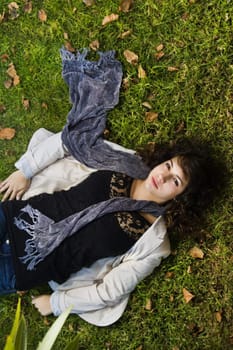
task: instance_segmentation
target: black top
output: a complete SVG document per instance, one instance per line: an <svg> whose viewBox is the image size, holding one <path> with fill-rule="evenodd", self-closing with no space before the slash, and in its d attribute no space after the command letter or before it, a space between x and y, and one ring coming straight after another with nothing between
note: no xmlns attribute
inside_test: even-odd
<svg viewBox="0 0 233 350"><path fill-rule="evenodd" d="M80 184L67 191L60 191L53 194L42 194L25 201L21 200L15 200L2 203L3 210L7 220L7 227L11 245L16 277L16 288L19 290L29 289L50 280L54 280L60 283L64 282L70 275L71 273L76 272L84 266L89 266L98 259L111 256L115 256L126 252L145 231L150 226L146 220L137 212L119 212L107 214L99 218L88 224L71 237L67 238L49 255L31 271L27 270L27 265L23 264L19 258L25 255L25 242L29 237L26 232L18 229L13 223L13 218L18 216L20 209L29 204L57 222L95 203L117 196L129 196L131 187L132 179L126 175L109 171L99 171L92 174Z"/></svg>

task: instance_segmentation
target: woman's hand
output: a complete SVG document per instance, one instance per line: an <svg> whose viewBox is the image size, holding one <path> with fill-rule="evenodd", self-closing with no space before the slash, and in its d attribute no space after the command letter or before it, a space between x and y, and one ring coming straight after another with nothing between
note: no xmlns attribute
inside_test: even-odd
<svg viewBox="0 0 233 350"><path fill-rule="evenodd" d="M3 201L8 200L6 199L12 200L16 198L17 200L21 198L22 196L30 186L31 180L26 178L23 173L19 170L13 172L10 176L0 183L0 193L4 193L2 200Z"/></svg>
<svg viewBox="0 0 233 350"><path fill-rule="evenodd" d="M50 295L42 295L38 297L33 297L32 299L32 303L38 310L42 316L46 316L51 314L52 312L51 306L50 303Z"/></svg>

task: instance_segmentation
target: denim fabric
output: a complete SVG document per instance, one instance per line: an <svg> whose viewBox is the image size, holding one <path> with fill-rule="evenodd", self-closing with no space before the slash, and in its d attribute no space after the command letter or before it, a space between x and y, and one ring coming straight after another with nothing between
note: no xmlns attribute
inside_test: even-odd
<svg viewBox="0 0 233 350"><path fill-rule="evenodd" d="M15 275L14 271L13 264L9 242L7 239L6 224L6 222L4 214L2 210L1 203L0 204L0 243L1 241L0 248L0 295L3 295L12 293L16 292L15 287Z"/></svg>

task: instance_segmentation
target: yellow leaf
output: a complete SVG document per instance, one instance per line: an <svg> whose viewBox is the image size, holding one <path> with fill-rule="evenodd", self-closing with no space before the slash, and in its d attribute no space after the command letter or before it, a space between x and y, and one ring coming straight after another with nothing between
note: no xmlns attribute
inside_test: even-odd
<svg viewBox="0 0 233 350"><path fill-rule="evenodd" d="M83 2L86 6L90 7L90 6L94 5L95 1L93 0L83 0Z"/></svg>
<svg viewBox="0 0 233 350"><path fill-rule="evenodd" d="M143 69L141 65L139 65L138 68L138 78L142 79L146 77L146 73L144 69Z"/></svg>
<svg viewBox="0 0 233 350"><path fill-rule="evenodd" d="M98 50L100 45L98 40L93 40L95 41L92 41L89 45L90 48L95 51Z"/></svg>
<svg viewBox="0 0 233 350"><path fill-rule="evenodd" d="M183 296L186 303L189 303L191 299L193 299L195 296L191 293L185 288L183 288Z"/></svg>
<svg viewBox="0 0 233 350"><path fill-rule="evenodd" d="M199 248L195 246L189 250L189 255L194 258L196 258L203 259L204 255L203 251Z"/></svg>
<svg viewBox="0 0 233 350"><path fill-rule="evenodd" d="M126 58L127 62L129 62L131 64L136 65L138 62L138 55L133 52L129 50L125 50L123 53L125 58Z"/></svg>
<svg viewBox="0 0 233 350"><path fill-rule="evenodd" d="M122 33L118 36L119 38L123 39L128 36L132 33L132 30L128 30Z"/></svg>
<svg viewBox="0 0 233 350"><path fill-rule="evenodd" d="M149 297L146 301L145 309L149 311L153 310L152 309L152 302L150 298Z"/></svg>
<svg viewBox="0 0 233 350"><path fill-rule="evenodd" d="M156 47L156 51L157 51L159 52L163 50L164 46L162 43L160 44Z"/></svg>
<svg viewBox="0 0 233 350"><path fill-rule="evenodd" d="M162 51L159 52L155 54L155 58L158 60L159 60L166 54Z"/></svg>
<svg viewBox="0 0 233 350"><path fill-rule="evenodd" d="M103 26L114 21L118 20L119 16L120 15L116 14L113 13L109 15L104 17L103 21L102 22L102 26Z"/></svg>
<svg viewBox="0 0 233 350"><path fill-rule="evenodd" d="M146 101L142 103L143 106L149 109L152 109L152 107L150 103Z"/></svg>
<svg viewBox="0 0 233 350"><path fill-rule="evenodd" d="M221 323L220 322L222 321L222 317L221 312L216 312L215 315L217 322Z"/></svg>
<svg viewBox="0 0 233 350"><path fill-rule="evenodd" d="M170 66L166 69L171 72L178 71L179 69L179 68L172 66Z"/></svg>

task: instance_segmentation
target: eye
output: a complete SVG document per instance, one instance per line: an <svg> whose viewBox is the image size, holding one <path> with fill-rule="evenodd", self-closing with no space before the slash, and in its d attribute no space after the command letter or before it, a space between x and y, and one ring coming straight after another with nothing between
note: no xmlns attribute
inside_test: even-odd
<svg viewBox="0 0 233 350"><path fill-rule="evenodd" d="M171 166L169 162L166 162L165 164L168 170L172 169L171 168Z"/></svg>
<svg viewBox="0 0 233 350"><path fill-rule="evenodd" d="M174 178L174 182L177 187L179 186L179 182L177 178Z"/></svg>

